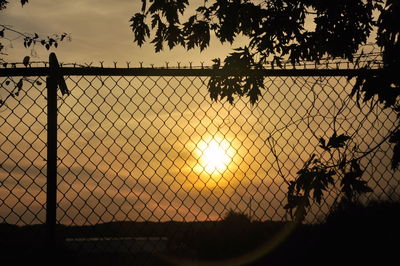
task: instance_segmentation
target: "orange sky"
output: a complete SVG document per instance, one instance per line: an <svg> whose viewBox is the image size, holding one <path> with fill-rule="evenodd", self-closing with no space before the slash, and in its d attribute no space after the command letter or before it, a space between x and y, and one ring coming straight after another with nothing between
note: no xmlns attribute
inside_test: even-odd
<svg viewBox="0 0 400 266"><path fill-rule="evenodd" d="M277 172L276 160L265 143L269 135L274 138L285 175L292 176L308 157L304 152L318 144L318 140L301 120L307 113L314 97L318 97L311 127L319 137L332 129L332 119L327 117L340 108L334 87L340 81L343 87L349 88L346 79L310 78L268 78L265 83L268 91L260 103L253 107L245 99L232 106L225 102L211 103L205 83L199 78L139 78L129 77L122 79L92 77L88 78L71 77L67 81L72 93L60 108L60 142L59 189L60 219L65 223L85 223L85 217L79 216L77 207L85 205L81 211L89 214L89 222L96 222L96 213L90 212L93 206L99 214L113 200L121 203L120 208L111 207L106 215L101 221L113 219L137 219L140 208L147 208L140 218L169 220L172 216L176 220L216 219L223 215L227 207L236 207L247 212L250 197L254 197L256 211L255 216L259 218L281 218L284 213L282 207L286 186ZM140 62L144 62L143 66L164 66L167 60L170 66L206 63L210 66L212 58L223 57L230 52L232 47L213 41L210 48L201 53L197 50L188 52L182 48L156 54L151 44L140 48L134 44L129 22L130 17L139 10L140 0L82 0L78 1L46 0L33 0L21 9L19 1L14 1L1 13L0 24L11 25L18 30L43 34L68 32L73 41L63 43L55 50L60 61L66 63L92 63L97 66L103 60L105 66L113 66L114 61L124 68L129 60L132 67L138 67ZM7 122L0 130L9 137L0 136L3 152L12 150L0 173L0 199L9 205L19 204L15 209L23 213L25 203L34 211L40 210L46 196L40 187L45 185L45 163L42 156L29 147L45 123L45 118L38 108L23 108L34 103L46 106L40 90L28 94L37 93L35 101L25 95L22 106L13 98L7 104L18 107L8 108L0 114ZM210 179L205 165L198 165L205 159L195 154L200 151L193 148L211 135L223 135L232 145L228 148L231 161L220 177ZM21 39L9 43L7 61L19 61L32 51L23 48ZM342 130L348 130L352 123L359 124L358 116L353 116L349 107L346 112L351 121L340 125ZM37 57L31 60L47 60L48 51L36 46ZM41 131L41 140L32 145L40 151L45 145L45 131ZM36 184L29 195L23 192L33 176ZM379 114L363 125L369 129L379 122ZM120 136L114 141L117 130L125 130L129 137ZM9 209L2 204L0 217L8 215ZM372 138L366 132L361 130L360 137ZM22 117L27 123L19 123L19 115L31 113ZM19 221L17 216L8 216L9 221ZM117 101L109 92L121 96ZM26 133L26 125L30 125L31 132ZM96 196L101 198L101 204L97 205ZM117 187L108 186L111 179ZM189 88L197 96L188 95ZM339 98L348 96L344 90ZM36 123L31 117L40 117ZM126 145L121 152L120 143ZM126 182L124 189L118 186ZM105 182L98 187L96 182ZM244 45L237 42L234 47ZM62 210L69 210L65 216ZM14 195L8 196L10 189ZM44 217L43 209L39 216Z"/></svg>
<svg viewBox="0 0 400 266"><path fill-rule="evenodd" d="M291 180L318 143L317 137L332 134L332 114L341 107L347 92L334 87L335 81L345 85L347 78L282 77L265 78L268 91L256 106L249 105L247 99L238 100L234 106L226 102L212 103L207 95L206 77L78 77L66 79L72 95L59 100L59 117L58 216L60 223L71 224L93 223L117 220L201 220L222 218L230 207L252 214L255 219L281 219L285 213L282 207L285 203L286 186L277 170L279 166L285 178ZM46 117L42 109L47 105L42 93L43 85L22 92L20 96L7 102L0 114L0 159L4 160L0 169L0 217L6 217L6 222L19 224L44 222L46 169L45 165ZM371 141L371 137L386 133L379 129L382 125L391 127L390 121L380 121L379 109L369 113L369 121L362 121L363 116L351 101L338 118L337 131L352 134L359 125L365 127L357 132L356 138ZM211 136L228 150L227 166L217 167L221 173L211 173L200 154L205 153L204 144L210 142ZM373 161L366 178L374 177L370 172L378 170L385 176L380 180L371 178L371 183L379 192L378 181L384 190L391 175L383 168L380 160L389 163L385 153L379 153L379 159ZM279 158L279 165L271 151L272 144ZM310 219L323 215L316 210ZM307 125L307 116L312 116L309 129ZM314 103L321 108L311 108ZM373 142L379 142L382 138L378 137ZM323 210L328 210L325 203Z"/></svg>

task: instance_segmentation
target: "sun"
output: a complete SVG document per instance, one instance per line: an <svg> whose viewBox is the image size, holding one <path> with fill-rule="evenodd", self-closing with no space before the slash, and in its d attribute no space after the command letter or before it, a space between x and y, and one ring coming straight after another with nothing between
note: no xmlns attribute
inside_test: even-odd
<svg viewBox="0 0 400 266"><path fill-rule="evenodd" d="M223 139L212 138L208 140L202 140L198 142L196 152L198 157L198 161L197 172L205 172L209 174L221 174L225 171L232 160L233 153L232 148L228 141Z"/></svg>

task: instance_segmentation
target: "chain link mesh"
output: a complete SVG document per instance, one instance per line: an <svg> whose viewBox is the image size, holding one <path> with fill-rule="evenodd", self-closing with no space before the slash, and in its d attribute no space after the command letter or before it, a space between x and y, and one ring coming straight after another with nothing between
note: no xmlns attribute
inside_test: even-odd
<svg viewBox="0 0 400 266"><path fill-rule="evenodd" d="M181 222L180 229L170 221L182 222L217 221L223 219L229 210L246 213L252 220L263 221L269 220L280 221L285 220L286 180L292 180L311 153L319 152L318 137L330 137L334 130L350 135L363 151L381 142L395 126L397 118L393 112L378 105L358 105L355 99L349 97L353 81L343 77L266 77L264 95L256 105L251 106L246 99L237 99L233 105L223 102L211 102L207 88L208 77L184 76L71 76L65 78L72 95L59 98L58 133L58 204L57 217L60 232L69 244L82 249L110 251L119 243L118 251L127 250L131 253L146 252L162 252L177 244L190 231ZM46 102L44 77L30 79L24 78L24 88L8 100L0 110L0 223L21 226L45 223L46 179ZM399 192L399 174L389 170L391 153L386 143L360 162L366 170L364 176L374 191L368 198L386 198ZM331 190L321 205L312 206L306 220L310 222L320 221L327 213L338 192ZM3 98L11 92L19 80L16 76L1 79ZM126 237L134 237L134 242L128 241ZM152 228L145 225L153 222ZM165 227L157 227L162 222Z"/></svg>

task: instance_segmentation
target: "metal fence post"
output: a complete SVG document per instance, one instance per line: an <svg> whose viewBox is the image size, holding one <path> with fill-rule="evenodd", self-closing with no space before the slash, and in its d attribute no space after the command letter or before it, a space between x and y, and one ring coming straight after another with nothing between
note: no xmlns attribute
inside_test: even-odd
<svg viewBox="0 0 400 266"><path fill-rule="evenodd" d="M47 244L50 252L54 251L56 244L56 221L57 189L57 89L58 85L55 70L50 63L50 73L46 80L47 94L47 127L47 186L46 213L46 224Z"/></svg>

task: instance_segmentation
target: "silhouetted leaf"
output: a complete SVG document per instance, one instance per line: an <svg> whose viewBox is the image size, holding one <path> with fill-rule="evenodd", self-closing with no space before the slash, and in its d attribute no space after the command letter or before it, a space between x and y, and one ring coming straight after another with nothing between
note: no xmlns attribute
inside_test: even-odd
<svg viewBox="0 0 400 266"><path fill-rule="evenodd" d="M333 175L337 174L336 173L336 172L332 170L330 171L325 170L327 169L321 168L315 168L315 176L313 181L311 187L313 191L313 197L315 201L319 204L320 204L322 199L323 193L323 191L326 191L329 185L333 185L334 183Z"/></svg>
<svg viewBox="0 0 400 266"><path fill-rule="evenodd" d="M262 89L264 89L264 77L261 75L248 75L247 72L253 69L261 69L262 65L254 62L248 47L234 49L236 52L230 54L224 61L223 71L230 74L217 77L211 77L209 84L210 97L214 100L227 98L228 102L233 103L235 94L240 97L245 96L249 97L251 105L252 104L256 103L259 98ZM220 66L220 61L215 61L214 68Z"/></svg>
<svg viewBox="0 0 400 266"><path fill-rule="evenodd" d="M362 180L361 179L362 176L364 171L361 168L358 161L356 160L352 160L350 166L351 166L349 171L345 173L341 181L341 191L344 193L348 200L352 201L354 198L354 196L358 195L363 193L372 192L372 190L368 185L366 181Z"/></svg>
<svg viewBox="0 0 400 266"><path fill-rule="evenodd" d="M189 22L184 24L183 32L186 37L186 42L188 50L189 49L195 48L197 46L198 48L199 46L201 51L205 49L209 44L210 40L210 31L208 23L204 21L199 21L195 22Z"/></svg>
<svg viewBox="0 0 400 266"><path fill-rule="evenodd" d="M30 58L29 56L25 56L23 59L23 63L26 68L29 64Z"/></svg>
<svg viewBox="0 0 400 266"><path fill-rule="evenodd" d="M338 136L337 135L335 131L328 141L328 142L326 146L328 148L340 148L345 146L345 142L352 138L346 135L342 134Z"/></svg>
<svg viewBox="0 0 400 266"><path fill-rule="evenodd" d="M250 87L247 90L246 88L247 94L249 97L250 103L253 105L258 101L259 97L261 94L261 89L264 89L264 78L262 77L255 76L251 76L246 79L245 87L246 86Z"/></svg>
<svg viewBox="0 0 400 266"><path fill-rule="evenodd" d="M146 9L147 0L141 0L142 2L142 6L141 10L143 13L147 10Z"/></svg>
<svg viewBox="0 0 400 266"><path fill-rule="evenodd" d="M320 137L319 140L320 145L318 146L327 151L330 151L330 148L326 146L326 142L324 138L322 137Z"/></svg>
<svg viewBox="0 0 400 266"><path fill-rule="evenodd" d="M168 44L169 48L172 49L175 45L180 44L183 46L185 45L185 42L180 29L176 25L172 24L170 24L166 30L166 37Z"/></svg>
<svg viewBox="0 0 400 266"><path fill-rule="evenodd" d="M160 12L167 20L168 23L171 24L179 23L179 19L178 12L182 14L188 4L188 0L183 0L179 1L152 1L152 3L149 8L147 12L152 14ZM142 7L143 9L143 4Z"/></svg>
<svg viewBox="0 0 400 266"><path fill-rule="evenodd" d="M144 20L145 20L145 15L137 13L130 19L131 25L130 25L134 34L134 41L140 46L142 46L146 38L150 36L150 30Z"/></svg>
<svg viewBox="0 0 400 266"><path fill-rule="evenodd" d="M158 24L162 23L162 22L160 18L159 14L153 14L152 17L151 24L151 28L154 29L157 25Z"/></svg>
<svg viewBox="0 0 400 266"><path fill-rule="evenodd" d="M16 85L17 91L18 92L22 89L23 83L23 79L20 79Z"/></svg>
<svg viewBox="0 0 400 266"><path fill-rule="evenodd" d="M161 52L159 51L163 50L163 43L165 39L166 35L166 31L167 29L165 24L161 22L159 22L158 25L155 38L150 42L153 43L154 43L156 52Z"/></svg>
<svg viewBox="0 0 400 266"><path fill-rule="evenodd" d="M202 14L203 14L204 18L208 20L208 18L209 20L212 12L212 10L211 9L206 7L207 6L200 6L195 10L198 12Z"/></svg>
<svg viewBox="0 0 400 266"><path fill-rule="evenodd" d="M342 160L340 161L338 166L339 168L340 169L344 169L347 163L346 156L343 156Z"/></svg>
<svg viewBox="0 0 400 266"><path fill-rule="evenodd" d="M310 203L308 197L304 195L289 195L287 198L288 202L284 207L290 214L291 218L294 219L298 222L302 222L304 219L307 212L307 208L309 207Z"/></svg>
<svg viewBox="0 0 400 266"><path fill-rule="evenodd" d="M354 63L354 65L357 69L359 67L359 63L361 58L362 58L364 54L363 50L362 49L360 54L361 55L359 55Z"/></svg>
<svg viewBox="0 0 400 266"><path fill-rule="evenodd" d="M326 143L324 138L322 137L320 137L319 140L320 144L321 142L322 147L325 147L325 143Z"/></svg>

